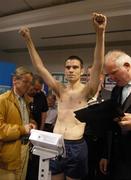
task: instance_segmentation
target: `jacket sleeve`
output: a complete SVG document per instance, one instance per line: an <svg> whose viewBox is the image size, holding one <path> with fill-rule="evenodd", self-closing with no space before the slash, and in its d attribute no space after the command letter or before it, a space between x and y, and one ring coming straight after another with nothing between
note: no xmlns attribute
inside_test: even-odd
<svg viewBox="0 0 131 180"><path fill-rule="evenodd" d="M19 139L21 135L27 134L26 133L24 126L21 125L13 122L13 118L15 117L12 117L12 122L9 122L8 124L8 118L9 114L11 116L8 111L7 106L7 105L4 99L0 99L0 141L13 141ZM12 111L14 110L13 108Z"/></svg>

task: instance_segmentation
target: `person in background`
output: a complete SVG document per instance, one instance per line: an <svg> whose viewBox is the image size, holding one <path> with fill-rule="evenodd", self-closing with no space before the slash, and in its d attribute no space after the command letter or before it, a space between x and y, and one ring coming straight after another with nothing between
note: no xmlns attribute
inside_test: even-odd
<svg viewBox="0 0 131 180"><path fill-rule="evenodd" d="M44 93L41 89L42 89L43 81L39 75L34 75L33 77L32 86L31 84L30 88L27 93L27 100L28 98L31 114L34 120L36 121L37 125L37 129L39 130L43 130L45 123L46 118L47 116L48 106L46 97ZM30 155L28 165L26 180L36 180L38 179L39 163L39 157L35 155L30 152ZM32 146L30 143L30 147Z"/></svg>
<svg viewBox="0 0 131 180"><path fill-rule="evenodd" d="M44 131L53 132L53 130L57 117L57 111L56 100L56 96L53 94L48 94L47 98L48 106L49 110L48 108L47 114L46 121L45 119Z"/></svg>
<svg viewBox="0 0 131 180"><path fill-rule="evenodd" d="M29 70L23 67L18 67L13 75L12 82L13 85L12 90L6 92L0 95L0 179L3 180L25 180L27 166L28 158L28 137L32 128L36 128L36 126L35 121L31 120L29 116L29 111L28 104L25 98L25 95L28 90L29 89L32 82L33 75L32 74Z"/></svg>
<svg viewBox="0 0 131 180"><path fill-rule="evenodd" d="M102 69L104 61L104 39L106 23L106 17L101 14L93 13L93 22L95 27L96 33L96 46L94 56L94 60L91 77L89 82L85 84L80 83L80 78L84 71L83 66L83 61L77 56L72 56L68 57L65 61L65 75L68 81L67 85L62 84L55 79L54 78L45 67L44 64L36 50L31 37L29 29L25 27L21 28L20 32L24 39L26 43L34 66L40 74L48 86L54 91L57 98L58 106L58 115L53 132L58 133L63 135L66 151L66 159L61 159L62 161L58 159L52 161L50 166L52 174L52 180L62 180L64 179L69 180L80 179L86 174L87 170L87 147L86 143L83 138L84 131L85 127L85 123L78 120L75 116L74 111L85 106L86 106L88 100L90 100L92 96L94 96L97 90L99 82L99 75Z"/></svg>
<svg viewBox="0 0 131 180"><path fill-rule="evenodd" d="M88 175L82 180L102 180L107 179L107 176L103 175L100 172L99 167L99 163L102 151L103 151L103 148L105 148L105 139L102 138L104 137L99 137L93 132L91 128L90 129L87 123L85 130L84 137L87 143L88 147ZM109 99L110 97L111 92L105 89L104 86L104 77L105 77L103 73L101 73L99 77L100 77L100 82L98 88L98 89L94 97L88 102L88 106L93 105L97 103L97 104ZM91 80L90 79L91 72L92 70L92 66L88 66L87 71L87 81ZM95 111L92 111L92 115L94 112ZM99 117L98 115L98 119L99 121ZM88 120L88 117L87 118Z"/></svg>
<svg viewBox="0 0 131 180"><path fill-rule="evenodd" d="M122 112L121 116L114 120L114 123L112 127L112 139L111 148L110 159L107 158L109 157L103 157L100 162L100 168L102 173L106 172L109 165L109 169L110 179L115 180L130 180L131 178L131 57L127 54L124 52L118 50L114 50L107 53L105 57L105 70L112 80L116 82L116 85L112 91L111 98L111 100L117 104L123 113Z"/></svg>
<svg viewBox="0 0 131 180"><path fill-rule="evenodd" d="M47 99L44 92L43 93L42 87L44 82L42 78L38 75L36 73L33 77L33 87L31 88L34 88L29 91L31 92L28 92L28 95L32 96L33 94L33 100L30 107L31 107L31 110L34 120L37 122L38 130L43 130L44 128L45 121L47 114L48 108Z"/></svg>
<svg viewBox="0 0 131 180"><path fill-rule="evenodd" d="M98 89L95 95L91 100L91 102L90 100L91 104L95 103L99 103L104 101L110 99L111 93L112 92L106 89L104 84L105 80L105 76L103 72L100 74L100 82L98 88ZM87 81L89 81L92 68L92 66L88 66L87 71Z"/></svg>

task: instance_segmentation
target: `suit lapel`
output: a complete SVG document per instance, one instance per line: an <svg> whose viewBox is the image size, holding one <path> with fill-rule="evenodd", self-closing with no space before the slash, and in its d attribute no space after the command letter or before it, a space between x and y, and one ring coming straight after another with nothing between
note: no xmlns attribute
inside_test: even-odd
<svg viewBox="0 0 131 180"><path fill-rule="evenodd" d="M114 88L113 97L115 103L118 102L116 103L121 104L122 92L123 87L119 87L117 86Z"/></svg>
<svg viewBox="0 0 131 180"><path fill-rule="evenodd" d="M14 103L18 110L21 116L20 108L18 102L18 100L17 100L13 91L14 90L11 90L10 95L8 98L11 102L12 100L12 103Z"/></svg>

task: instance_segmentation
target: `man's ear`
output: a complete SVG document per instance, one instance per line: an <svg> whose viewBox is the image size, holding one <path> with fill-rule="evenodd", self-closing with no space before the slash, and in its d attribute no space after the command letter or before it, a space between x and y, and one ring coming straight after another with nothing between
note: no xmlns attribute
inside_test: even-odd
<svg viewBox="0 0 131 180"><path fill-rule="evenodd" d="M81 71L81 75L85 74L84 73L84 68L82 68Z"/></svg>
<svg viewBox="0 0 131 180"><path fill-rule="evenodd" d="M16 82L16 77L12 77L12 84L14 85Z"/></svg>
<svg viewBox="0 0 131 180"><path fill-rule="evenodd" d="M130 63L126 62L125 62L123 66L128 70L126 71L129 71L131 67Z"/></svg>

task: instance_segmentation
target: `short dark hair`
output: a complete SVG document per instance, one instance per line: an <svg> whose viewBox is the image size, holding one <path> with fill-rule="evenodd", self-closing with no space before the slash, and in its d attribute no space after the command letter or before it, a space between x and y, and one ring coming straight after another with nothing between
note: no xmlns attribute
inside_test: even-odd
<svg viewBox="0 0 131 180"><path fill-rule="evenodd" d="M73 56L69 56L65 61L65 62L70 59L70 60L74 60L75 59L79 61L82 68L83 66L83 61L79 56L71 55Z"/></svg>
<svg viewBox="0 0 131 180"><path fill-rule="evenodd" d="M56 95L51 93L50 92L47 96L47 98L51 96L55 101L56 99Z"/></svg>

